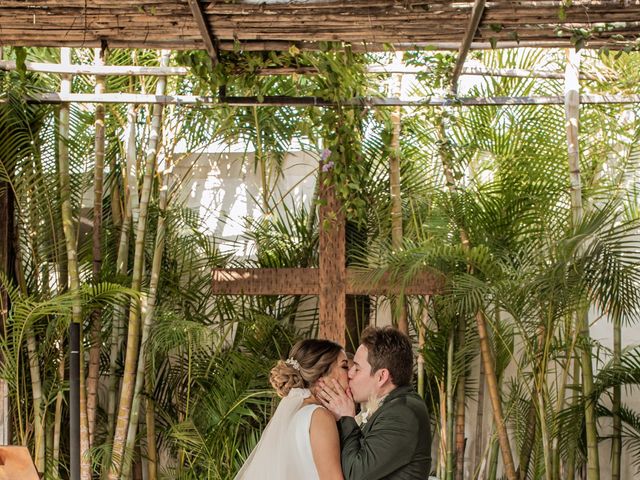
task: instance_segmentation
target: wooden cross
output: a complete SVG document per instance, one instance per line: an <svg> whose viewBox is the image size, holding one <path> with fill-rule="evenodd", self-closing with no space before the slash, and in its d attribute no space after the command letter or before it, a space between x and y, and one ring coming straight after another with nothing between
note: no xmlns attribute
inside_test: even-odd
<svg viewBox="0 0 640 480"><path fill-rule="evenodd" d="M213 273L213 294L269 295L319 295L319 337L332 340L346 346L346 295L390 295L400 293L402 287L391 282L388 276L384 276L374 284L363 285L358 279L358 272L353 269L346 267L345 218L340 212L340 205L332 186L322 186L320 190L321 205L319 209L319 268L295 268L229 269L215 269ZM441 291L444 283L443 277L433 273L424 271L416 275L411 282L402 289L404 294L419 295L432 295Z"/></svg>

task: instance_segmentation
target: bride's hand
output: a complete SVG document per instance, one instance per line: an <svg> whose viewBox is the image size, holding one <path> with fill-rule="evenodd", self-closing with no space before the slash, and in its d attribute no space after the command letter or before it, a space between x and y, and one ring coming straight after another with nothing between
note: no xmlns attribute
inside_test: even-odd
<svg viewBox="0 0 640 480"><path fill-rule="evenodd" d="M317 397L325 408L332 412L337 421L344 416L355 417L355 403L352 397L349 388L345 391L338 381L332 378L320 379L318 383Z"/></svg>

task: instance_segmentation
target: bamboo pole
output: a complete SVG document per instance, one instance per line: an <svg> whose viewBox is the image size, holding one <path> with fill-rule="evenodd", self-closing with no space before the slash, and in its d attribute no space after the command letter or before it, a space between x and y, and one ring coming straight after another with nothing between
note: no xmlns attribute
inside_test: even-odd
<svg viewBox="0 0 640 480"><path fill-rule="evenodd" d="M481 354L481 360L484 366L489 396L491 400L493 416L503 459L505 474L508 480L516 480L517 476L508 434L505 426L499 387L489 340L486 318L483 311L479 310L474 315L478 331ZM439 149L448 189L453 197L458 194L457 184L454 174L452 162L452 155L448 147L444 122L441 117L438 126L438 133L441 144ZM463 224L459 224L459 232L463 251L468 252L471 247L469 237ZM466 326L461 318L458 328L459 342L464 343L464 331ZM464 421L459 422L458 441L464 441ZM457 400L464 402L464 395L460 393ZM464 376L460 375L459 383L464 384ZM464 409L458 413L463 416Z"/></svg>
<svg viewBox="0 0 640 480"><path fill-rule="evenodd" d="M54 478L60 478L59 465L60 443L61 438L62 422L63 404L64 400L63 385L65 377L65 359L64 350L60 348L59 363L57 372L59 388L56 398L54 418L53 443L52 449L53 467L54 471L53 474Z"/></svg>
<svg viewBox="0 0 640 480"><path fill-rule="evenodd" d="M159 214L156 232L155 245L151 268L149 290L148 294L142 297L142 316L143 322L142 326L140 351L138 357L133 398L126 445L127 451L133 451L135 444L140 406L142 399L142 390L145 383L146 350L148 338L150 333L153 320L165 241L166 228L165 217L168 201L169 178L172 170L169 156L165 155L158 163L157 171L161 184L159 196ZM158 152L158 147L162 142L162 110L154 106L151 137L156 139L155 151ZM127 455L124 460L121 478L128 478L131 466L131 456ZM161 65L168 66L170 51L163 51L161 55ZM160 79L157 86L157 91L161 92L166 89L166 79ZM155 470L155 451L151 454L154 460L152 470ZM152 403L148 402L146 407L152 407Z"/></svg>
<svg viewBox="0 0 640 480"><path fill-rule="evenodd" d="M130 309L124 370L119 406L113 444L112 459L108 476L109 480L119 480L124 461L124 457L135 386L135 375L137 368L139 349L138 345L140 333L140 317L139 313L140 305L133 304ZM146 232L148 209L152 188L152 184L156 161L162 115L162 106L157 104L153 108L151 131L146 155L145 168L136 233L132 282L132 289L139 292L141 288L144 257L144 243ZM163 96L166 85L166 81L159 81L156 88L156 95Z"/></svg>
<svg viewBox="0 0 640 480"><path fill-rule="evenodd" d="M455 434L454 429L454 391L455 393L453 372L454 366L455 335L455 331L453 328L449 334L447 354L447 374L446 381L447 385L446 390L447 393L446 398L446 459L445 480L453 480L455 472L455 461L454 438Z"/></svg>
<svg viewBox="0 0 640 480"><path fill-rule="evenodd" d="M7 180L0 181L0 272L10 279L14 277L13 259L15 255L15 235L14 231L15 197L11 184L14 174L13 169L6 169ZM9 389L8 383L4 379L0 379L0 445L11 444L10 430ZM6 324L10 307L8 294L4 287L0 284L0 338L6 339ZM0 61L3 61L4 51L0 46ZM0 355L0 362L4 361Z"/></svg>
<svg viewBox="0 0 640 480"><path fill-rule="evenodd" d="M105 132L104 128L105 114L105 106L97 103L95 113L95 150L94 183L93 230L92 235L93 281L96 285L101 279L102 255L102 226L103 204L103 182L105 147ZM100 364L101 338L101 314L99 310L91 313L91 341L87 382L87 409L89 440L89 446L93 445L95 430L95 422L98 398L97 394ZM104 77L96 77L95 94L102 94L105 89L105 82ZM96 65L104 65L104 49L94 49L94 56Z"/></svg>
<svg viewBox="0 0 640 480"><path fill-rule="evenodd" d="M125 212L120 233L116 263L116 272L118 276L123 277L127 275L128 269L128 259L132 218L132 196L136 195L132 187L137 181L135 175L136 158L137 154L136 145L136 111L134 106L130 104L127 115L126 140L126 174L124 178L124 208ZM120 305L116 305L112 322L112 327L110 347L110 359L107 414L108 436L112 437L115 427L116 397L119 383L115 373L122 341L122 335L125 313L125 308Z"/></svg>
<svg viewBox="0 0 640 480"><path fill-rule="evenodd" d="M124 65L67 65L39 62L25 62L26 70L33 72L56 74L111 76L185 76L191 74L188 67L169 67ZM515 78L564 79L564 72L510 68L490 68L479 66L463 66L460 76L490 76ZM371 65L367 67L367 73L374 74L394 74L413 75L432 72L432 68L427 67L409 66L394 63L386 65ZM320 71L315 67L271 67L257 70L256 74L265 76L276 75L316 75ZM8 60L0 60L0 70L11 71L16 69L16 61ZM581 72L580 79L597 80L597 76Z"/></svg>
<svg viewBox="0 0 640 480"><path fill-rule="evenodd" d="M484 417L485 378L484 365L481 361L478 379L477 413L475 421L475 432L474 441L475 445L472 462L474 471L478 471L480 462L483 458L484 444L485 440L484 429Z"/></svg>
<svg viewBox="0 0 640 480"><path fill-rule="evenodd" d="M613 422L613 430L611 450L611 480L621 480L621 475L622 434L622 423L620 415L620 411L622 400L621 385L617 384L613 390L612 408ZM620 368L621 364L622 346L622 341L621 322L619 318L616 318L613 323L613 364L616 368Z"/></svg>
<svg viewBox="0 0 640 480"><path fill-rule="evenodd" d="M401 153L400 146L402 107L397 106L392 109L390 116L391 128L391 133L389 149L389 171L391 206L391 240L392 250L396 253L402 249L403 235L403 223L401 188ZM409 329L405 300L401 296L394 300L398 303L393 310L397 313L397 326L400 331L408 335ZM391 85L390 92L393 96L400 97L402 93L402 74L394 74L391 78ZM397 64L402 64L402 53L396 53L395 59Z"/></svg>
<svg viewBox="0 0 640 480"><path fill-rule="evenodd" d="M465 393L466 376L462 371L457 378L456 389L456 408L455 441L455 480L461 480L464 473L465 429ZM438 129L440 141L444 144L440 149L440 155L448 190L454 198L458 195L457 183L454 174L452 162L453 160L451 153L448 148L444 147L446 140L446 134L444 124L442 119L440 119ZM466 332L466 320L461 316L456 327L457 335L457 347L460 351L464 348ZM459 234L464 251L468 252L470 248L470 241L466 229L463 225L459 224Z"/></svg>
<svg viewBox="0 0 640 480"><path fill-rule="evenodd" d="M419 395L423 398L425 398L425 364L424 353L423 353L426 342L426 332L429 319L429 311L430 295L424 295L424 305L418 323L418 348L419 352L417 360L417 388Z"/></svg>
<svg viewBox="0 0 640 480"><path fill-rule="evenodd" d="M64 234L66 243L67 259L70 291L74 294L72 313L72 321L70 325L70 401L69 405L70 417L70 472L72 480L80 480L87 477L81 474L82 443L81 438L82 423L81 399L82 391L81 365L82 361L81 348L82 307L80 302L79 293L80 284L76 245L76 235L71 202L71 193L69 163L69 156L67 144L69 137L69 106L66 102L60 106L59 119L59 161L61 208ZM71 82L70 77L64 77L61 82L61 95L68 94L71 89ZM61 51L61 63L71 63L71 50L64 47Z"/></svg>
<svg viewBox="0 0 640 480"><path fill-rule="evenodd" d="M578 77L580 58L580 53L570 49L567 53L567 61L565 87L566 132L567 134L569 174L571 183L570 194L573 224L579 223L584 218L580 170L579 145L579 110L580 102ZM582 373L582 390L585 402L585 420L587 443L587 480L599 480L600 475L595 403L592 398L593 387L593 372L590 343L588 311L577 312L577 326L581 338L580 345L580 353Z"/></svg>

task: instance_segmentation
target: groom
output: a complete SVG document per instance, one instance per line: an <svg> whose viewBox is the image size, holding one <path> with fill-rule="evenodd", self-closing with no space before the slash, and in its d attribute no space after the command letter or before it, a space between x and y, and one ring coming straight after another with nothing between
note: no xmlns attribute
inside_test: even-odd
<svg viewBox="0 0 640 480"><path fill-rule="evenodd" d="M410 340L406 335L391 327L381 328L368 327L361 335L361 343L354 356L353 365L349 370L349 392L345 392L335 380L330 384L324 381L320 391L321 401L334 415L338 422L341 444L341 459L345 480L369 480L386 479L395 480L424 479L428 476L430 468L430 423L425 403L412 389L410 385L413 369L413 354ZM360 413L361 426L355 420L355 403L367 404L367 409Z"/></svg>

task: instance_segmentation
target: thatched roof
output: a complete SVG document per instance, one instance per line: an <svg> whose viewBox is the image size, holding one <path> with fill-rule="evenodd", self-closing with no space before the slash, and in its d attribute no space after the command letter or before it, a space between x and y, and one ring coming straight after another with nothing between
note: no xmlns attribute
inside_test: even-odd
<svg viewBox="0 0 640 480"><path fill-rule="evenodd" d="M216 48L231 49L237 41L244 49L259 50L287 49L293 42L304 48L313 48L317 42L326 40L354 42L370 50L380 50L386 43L405 50L415 45L457 50L469 28L474 31L471 48L523 46L569 46L586 39L586 46L620 48L640 38L640 0L561 1L543 0L452 1L398 0L342 0L252 1L144 0L0 0L0 45L96 47L106 43L109 47L195 49L205 48L204 36L210 35ZM482 4L479 27L476 31L470 18L474 5ZM202 22L197 23L198 10L202 12Z"/></svg>

